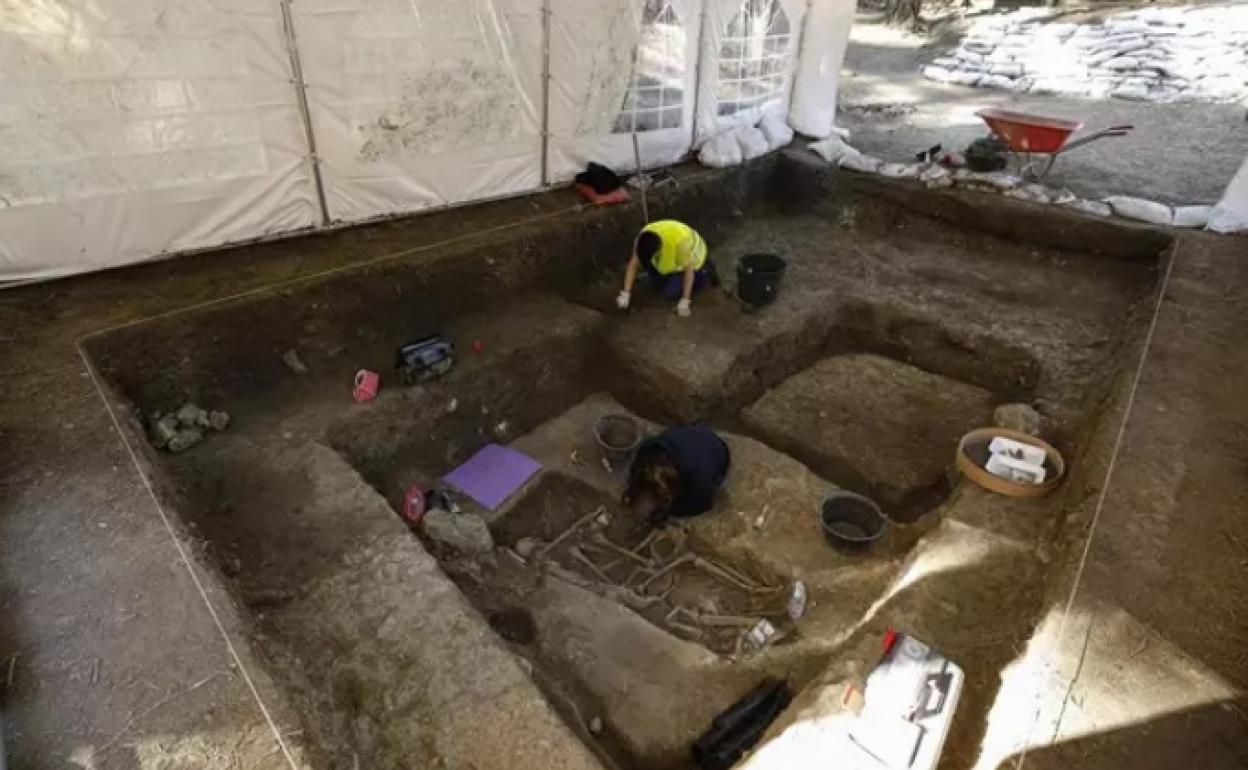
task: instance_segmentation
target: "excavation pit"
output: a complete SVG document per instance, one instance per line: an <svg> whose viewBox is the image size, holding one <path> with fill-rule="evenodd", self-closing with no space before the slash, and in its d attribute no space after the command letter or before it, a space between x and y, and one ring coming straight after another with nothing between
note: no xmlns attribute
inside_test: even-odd
<svg viewBox="0 0 1248 770"><path fill-rule="evenodd" d="M83 345L124 415L166 504L234 599L251 645L303 724L298 741L314 766L426 767L687 768L691 743L713 716L767 676L785 676L798 692L890 623L905 625L955 659L975 660L954 734L973 745L1012 649L981 654L963 632L973 618L999 618L994 638L1026 637L1043 568L1034 550L1087 495L1077 482L1042 500L1002 502L947 480L958 436L988 419L994 404L1019 400L1038 405L1056 428L1051 438L1069 458L1096 423L1135 326L1134 306L1151 291L1164 236L1152 231L985 197L869 181L826 170L794 152L656 194L650 208L699 227L723 263L762 249L783 252L789 265L778 301L752 314L724 293L698 296L691 319L641 292L629 314L617 314L611 302L637 221L633 209L584 211L387 262L113 330ZM623 556L651 534L621 509L622 469L602 467L592 425L609 413L632 415L649 433L675 421L706 420L724 436L734 456L730 477L710 513L671 525L643 559L664 566L684 552L695 557L643 587ZM403 492L413 483L430 484L489 442L508 444L542 462L543 471L495 512L464 505L486 519L498 547L481 558L432 551L400 518ZM862 555L839 554L824 542L816 512L826 492L837 486L872 497L897 524ZM232 413L230 428L184 454L159 453L147 444L140 417L190 401ZM453 338L462 354L444 378L405 389L389 369L396 345L436 330ZM770 618L784 634L762 649L738 649L739 627L698 624L714 617ZM356 405L349 394L360 367L383 373L377 401ZM788 592L799 579L810 592L806 614L785 628ZM581 518L601 509L606 521L531 558ZM283 363L294 348L307 371Z"/></svg>

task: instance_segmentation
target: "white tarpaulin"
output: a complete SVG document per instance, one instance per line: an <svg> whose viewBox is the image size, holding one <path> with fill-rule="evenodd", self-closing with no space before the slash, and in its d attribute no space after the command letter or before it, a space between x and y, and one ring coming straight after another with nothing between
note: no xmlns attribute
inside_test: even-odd
<svg viewBox="0 0 1248 770"><path fill-rule="evenodd" d="M699 144L718 132L739 125L757 123L765 112L772 111L781 116L787 115L794 69L807 2L803 0L706 0L706 22L702 42L695 139Z"/></svg>
<svg viewBox="0 0 1248 770"><path fill-rule="evenodd" d="M844 59L857 6L855 0L812 0L802 41L802 48L797 67L789 116L790 125L797 131L815 138L825 138L832 133L835 123L840 70Z"/></svg>
<svg viewBox="0 0 1248 770"><path fill-rule="evenodd" d="M719 130L787 113L799 42L818 54L821 79L806 89L796 111L831 110L837 69L849 23L822 19L818 35L835 32L829 40L801 42L805 0L0 0L0 284L76 273L339 222L351 222L529 191L568 179L592 160L622 171L633 170L633 135L646 168L676 163Z"/></svg>
<svg viewBox="0 0 1248 770"><path fill-rule="evenodd" d="M636 131L643 166L650 167L679 162L688 152L692 142L701 0L551 0L552 18L550 51L549 168L551 181L567 180L593 160L619 171L635 168L632 135Z"/></svg>
<svg viewBox="0 0 1248 770"><path fill-rule="evenodd" d="M1247 158L1229 185L1222 199L1214 208L1209 218L1208 229L1218 232L1227 233L1248 231L1248 160Z"/></svg>
<svg viewBox="0 0 1248 770"><path fill-rule="evenodd" d="M540 0L299 0L294 6L297 36L330 217L338 221L356 221L394 213L536 189L541 183L542 18Z"/></svg>
<svg viewBox="0 0 1248 770"><path fill-rule="evenodd" d="M0 0L0 282L28 280L112 267L160 255L312 226L321 221L277 1L231 0Z"/></svg>

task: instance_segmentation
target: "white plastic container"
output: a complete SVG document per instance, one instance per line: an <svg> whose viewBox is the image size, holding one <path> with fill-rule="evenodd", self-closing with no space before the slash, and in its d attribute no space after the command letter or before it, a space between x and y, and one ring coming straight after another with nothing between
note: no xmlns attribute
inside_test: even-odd
<svg viewBox="0 0 1248 770"><path fill-rule="evenodd" d="M869 675L865 689L863 709L850 731L849 741L860 754L843 758L845 767L899 770L934 770L938 763L964 685L964 674L960 667L918 639L897 633L880 663ZM829 763L828 767L842 766L842 757L835 763Z"/></svg>
<svg viewBox="0 0 1248 770"><path fill-rule="evenodd" d="M989 451L993 454L1000 454L1016 460L1021 460L1033 465L1043 466L1046 459L1046 453L1043 448L1005 437L996 437L989 443Z"/></svg>
<svg viewBox="0 0 1248 770"><path fill-rule="evenodd" d="M1020 483L1037 485L1044 482L1046 475L1046 470L1043 466L1012 458L1005 454L992 454L985 467L988 472L1001 478Z"/></svg>

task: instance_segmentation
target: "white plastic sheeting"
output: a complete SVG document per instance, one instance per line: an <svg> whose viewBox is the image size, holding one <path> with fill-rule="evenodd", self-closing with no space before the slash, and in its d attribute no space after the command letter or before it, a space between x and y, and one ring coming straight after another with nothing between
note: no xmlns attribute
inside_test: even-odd
<svg viewBox="0 0 1248 770"><path fill-rule="evenodd" d="M552 20L550 44L549 172L551 181L567 180L593 160L620 171L635 168L632 133L637 133L642 166L651 167L676 163L686 156L692 144L702 0L551 0Z"/></svg>
<svg viewBox="0 0 1248 770"><path fill-rule="evenodd" d="M803 37L803 46L797 67L789 116L790 125L796 130L806 135L821 139L832 135L835 123L840 70L845 56L856 9L856 0L812 0Z"/></svg>
<svg viewBox="0 0 1248 770"><path fill-rule="evenodd" d="M706 0L706 21L703 32L696 123L696 141L700 143L721 131L745 124L755 125L767 111L787 115L795 61L797 57L807 0Z"/></svg>
<svg viewBox="0 0 1248 770"><path fill-rule="evenodd" d="M299 0L294 6L297 36L330 217L337 221L351 221L534 189L541 184L542 0Z"/></svg>
<svg viewBox="0 0 1248 770"><path fill-rule="evenodd" d="M1221 233L1248 232L1248 160L1247 158L1229 185L1222 199L1214 208L1209 218L1208 229Z"/></svg>
<svg viewBox="0 0 1248 770"><path fill-rule="evenodd" d="M717 132L787 115L798 46L819 53L823 75L836 72L849 22L828 42L802 35L806 0L0 0L0 283L53 277L308 228L520 193L569 178L592 160L626 171L634 167L632 137L636 134L646 168L676 163ZM806 93L816 111L820 95L835 100L835 79L824 78Z"/></svg>
<svg viewBox="0 0 1248 770"><path fill-rule="evenodd" d="M311 226L321 221L277 2L229 0L0 0L0 282L38 279L117 266L166 253L203 247Z"/></svg>

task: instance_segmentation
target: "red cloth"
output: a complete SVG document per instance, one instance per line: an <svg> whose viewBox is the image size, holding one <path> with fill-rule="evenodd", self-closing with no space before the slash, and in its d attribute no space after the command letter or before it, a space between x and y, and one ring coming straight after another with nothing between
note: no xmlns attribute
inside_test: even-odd
<svg viewBox="0 0 1248 770"><path fill-rule="evenodd" d="M620 187L610 193L604 194L599 194L590 186L586 184L576 184L576 188L579 194L587 200L596 205L610 205L626 203L630 201L631 197L625 187Z"/></svg>

